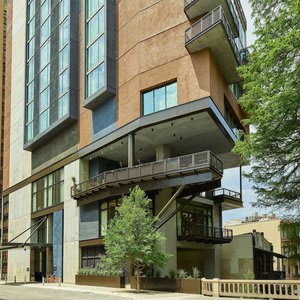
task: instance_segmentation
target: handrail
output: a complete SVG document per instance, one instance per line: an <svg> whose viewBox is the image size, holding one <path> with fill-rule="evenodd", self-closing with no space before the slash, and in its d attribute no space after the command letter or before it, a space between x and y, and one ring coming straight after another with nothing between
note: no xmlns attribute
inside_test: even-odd
<svg viewBox="0 0 300 300"><path fill-rule="evenodd" d="M232 240L233 238L233 231L230 229L215 227L207 225L201 224L185 224L181 223L181 224L177 226L177 236L181 238L188 238L199 237L206 238L221 239Z"/></svg>
<svg viewBox="0 0 300 300"><path fill-rule="evenodd" d="M209 151L202 152L171 158L166 159L142 164L133 166L134 167L121 168L104 172L83 182L74 185L71 189L71 195L72 197L76 195L90 190L102 185L139 178L150 176L155 176L162 174L174 173L180 170L187 170L195 168L212 167L221 174L223 173L223 166L222 161Z"/></svg>
<svg viewBox="0 0 300 300"><path fill-rule="evenodd" d="M220 22L223 24L226 33L229 41L232 47L232 49L239 64L239 65L243 65L243 61L239 51L231 29L221 5L220 5L193 24L190 28L186 30L185 35L185 41L186 45L192 40L196 37L202 34L210 29Z"/></svg>
<svg viewBox="0 0 300 300"><path fill-rule="evenodd" d="M221 196L227 196L239 199L241 200L241 196L239 192L233 191L225 188L221 188L213 191L213 195L214 197Z"/></svg>
<svg viewBox="0 0 300 300"><path fill-rule="evenodd" d="M239 26L238 17L236 10L231 0L225 0L228 6L235 24L236 24L237 30L239 30ZM204 1L202 0L184 0L184 7L186 10L187 6L190 6L193 2L200 1Z"/></svg>
<svg viewBox="0 0 300 300"><path fill-rule="evenodd" d="M244 298L267 299L299 299L300 295L300 280L238 280L228 279L230 280L211 279L201 278L202 294L211 296L216 297L239 297Z"/></svg>

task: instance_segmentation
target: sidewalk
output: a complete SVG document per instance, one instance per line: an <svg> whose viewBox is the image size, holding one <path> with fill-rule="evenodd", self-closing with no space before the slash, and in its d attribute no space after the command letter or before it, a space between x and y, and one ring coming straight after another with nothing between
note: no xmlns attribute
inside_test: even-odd
<svg viewBox="0 0 300 300"><path fill-rule="evenodd" d="M222 299L218 298L204 296L200 295L193 295L178 293L174 293L154 291L142 291L138 294L135 290L129 289L106 288L104 287L82 286L71 284L61 284L61 287L57 284L47 284L43 285L40 283L32 283L24 284L21 283L17 285L26 288L30 289L43 289L48 290L65 291L83 293L87 293L96 295L109 296L114 296L119 298L136 300L149 299L163 300L164 299L176 299L199 300L207 300ZM239 298L232 299L231 298L223 298L225 300L235 300ZM0 283L3 284L3 282Z"/></svg>

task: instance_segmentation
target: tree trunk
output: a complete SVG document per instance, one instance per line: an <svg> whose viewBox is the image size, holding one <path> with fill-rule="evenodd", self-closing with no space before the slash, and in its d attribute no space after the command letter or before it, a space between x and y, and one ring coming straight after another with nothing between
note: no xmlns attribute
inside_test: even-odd
<svg viewBox="0 0 300 300"><path fill-rule="evenodd" d="M140 293L140 265L139 260L136 265L136 278L137 288L137 292Z"/></svg>

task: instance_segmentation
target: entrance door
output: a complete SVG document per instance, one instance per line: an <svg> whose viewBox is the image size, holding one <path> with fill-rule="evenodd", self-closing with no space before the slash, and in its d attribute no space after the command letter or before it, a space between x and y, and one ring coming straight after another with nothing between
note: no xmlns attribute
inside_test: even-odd
<svg viewBox="0 0 300 300"><path fill-rule="evenodd" d="M45 277L46 275L46 267L47 263L46 258L46 249L38 249L40 250L35 250L34 255L34 273L35 281L40 282L42 282L42 277Z"/></svg>

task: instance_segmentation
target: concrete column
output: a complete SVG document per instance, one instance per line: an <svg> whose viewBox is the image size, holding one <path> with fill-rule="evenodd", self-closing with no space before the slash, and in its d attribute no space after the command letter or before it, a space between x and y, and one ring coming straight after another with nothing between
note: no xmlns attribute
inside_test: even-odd
<svg viewBox="0 0 300 300"><path fill-rule="evenodd" d="M135 161L135 137L134 133L129 133L128 136L128 167L132 167L134 165Z"/></svg>
<svg viewBox="0 0 300 300"><path fill-rule="evenodd" d="M158 145L156 148L156 160L161 160L166 159L171 157L171 150L169 146L167 145L161 144L163 145Z"/></svg>

